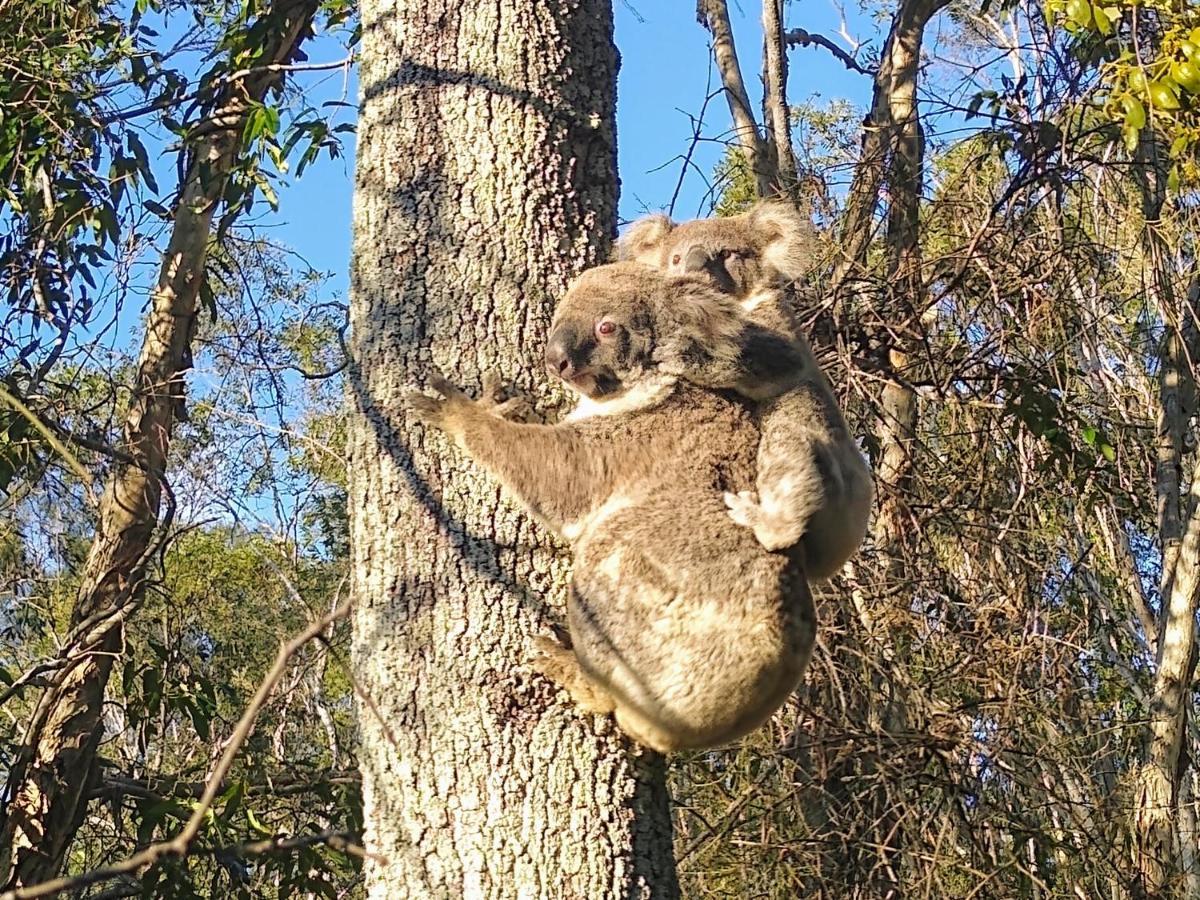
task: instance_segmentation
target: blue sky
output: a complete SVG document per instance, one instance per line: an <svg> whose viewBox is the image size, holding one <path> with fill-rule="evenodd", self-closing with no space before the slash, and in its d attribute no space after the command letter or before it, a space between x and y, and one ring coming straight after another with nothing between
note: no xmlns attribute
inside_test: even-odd
<svg viewBox="0 0 1200 900"><path fill-rule="evenodd" d="M620 217L625 221L668 204L680 174L680 163L674 160L687 150L693 132L689 114L698 114L705 98L717 85L715 72L710 71L707 32L695 21L695 0L614 0L617 44L622 58L618 90L618 151L621 182ZM294 249L319 270L332 273L331 291L344 294L349 255L353 165L351 140L347 159L314 164L301 179L280 190L280 214L266 218L272 235ZM817 96L823 99L845 98L864 109L871 95L868 77L849 71L821 48L797 48L790 51L789 100L795 103ZM759 2L730 3L731 17L744 74L756 108L758 103L761 39ZM853 49L837 35L842 19L831 0L787 3L787 25L826 34L848 50ZM696 174L686 176L675 211L677 218L689 218L704 213L705 182ZM723 97L710 102L703 132L714 139L725 135L729 127L729 112ZM845 8L848 31L858 42L876 39L877 25L856 7ZM323 77L313 91L313 103L341 98L344 86L341 72ZM700 170L710 174L723 149L716 143L703 143L692 157ZM335 60L341 53L331 41L321 41L311 47L310 61ZM356 99L357 85L352 78L349 88L350 100Z"/></svg>

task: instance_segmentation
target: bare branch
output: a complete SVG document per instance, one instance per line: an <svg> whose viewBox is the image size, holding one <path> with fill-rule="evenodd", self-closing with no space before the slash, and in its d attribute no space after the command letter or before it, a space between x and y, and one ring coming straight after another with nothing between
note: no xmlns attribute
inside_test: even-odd
<svg viewBox="0 0 1200 900"><path fill-rule="evenodd" d="M874 71L863 66L852 56L836 44L829 38L821 34L810 32L801 28L795 28L785 32L783 40L790 47L799 47L818 46L827 50L849 70L870 76L875 75Z"/></svg>

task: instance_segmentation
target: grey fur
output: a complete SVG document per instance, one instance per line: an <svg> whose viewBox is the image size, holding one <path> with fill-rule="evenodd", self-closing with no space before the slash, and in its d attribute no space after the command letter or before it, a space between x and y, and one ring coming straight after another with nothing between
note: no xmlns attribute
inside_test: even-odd
<svg viewBox="0 0 1200 900"><path fill-rule="evenodd" d="M702 270L721 291L745 297L754 289L786 286L799 279L812 268L817 254L817 236L811 222L788 203L767 201L759 203L741 215L675 223L664 214L654 214L634 222L617 242L617 259L636 261L680 274Z"/></svg>
<svg viewBox="0 0 1200 900"><path fill-rule="evenodd" d="M741 303L758 335L744 342L742 363L737 368L739 380L714 380L712 370L679 369L674 374L705 386L732 389L757 402L762 439L758 455L757 491L731 492L725 497L734 520L752 529L764 547L774 550L801 544L810 580L832 577L859 548L867 530L874 493L872 476L850 433L833 392L817 364L790 302L789 285L809 269L816 242L811 223L785 203L761 203L743 215L673 224L666 216L651 216L634 224L619 243L619 254L674 272L696 274Z"/></svg>
<svg viewBox="0 0 1200 900"><path fill-rule="evenodd" d="M414 392L407 397L410 410L425 423L440 428L549 527L572 542L575 562L567 618L573 647L542 639L537 665L586 709L600 713L614 712L621 728L642 744L662 752L722 745L760 726L796 687L808 662L815 633L814 613L802 566L794 555L769 553L749 533L729 520L721 494L751 487L759 435L751 416L737 400L672 377L666 370L681 347L688 351L697 370L736 380L743 315L736 302L695 278L677 278L638 264L620 263L589 270L577 279L556 312L548 344L548 361L587 399L570 419L554 426L505 421L488 402L474 402L440 378L433 383L441 399ZM600 335L599 321L613 322L612 334Z"/></svg>

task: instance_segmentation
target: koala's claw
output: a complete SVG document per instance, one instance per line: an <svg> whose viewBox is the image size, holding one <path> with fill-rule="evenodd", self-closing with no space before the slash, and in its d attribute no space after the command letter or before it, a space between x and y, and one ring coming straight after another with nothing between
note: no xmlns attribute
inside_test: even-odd
<svg viewBox="0 0 1200 900"><path fill-rule="evenodd" d="M437 372L429 377L430 388L442 396L436 397L415 389L407 390L402 397L413 418L429 426L444 428L451 410L454 406L472 402L453 384Z"/></svg>
<svg viewBox="0 0 1200 900"><path fill-rule="evenodd" d="M433 397L418 390L413 389L405 391L402 398L413 419L427 425L436 426L443 422L446 403L445 399L438 397Z"/></svg>
<svg viewBox="0 0 1200 900"><path fill-rule="evenodd" d="M728 515L737 524L751 529L755 528L761 517L761 511L756 494L751 491L743 491L736 493L724 492L724 501L728 509Z"/></svg>
<svg viewBox="0 0 1200 900"><path fill-rule="evenodd" d="M480 403L490 414L509 421L531 423L538 419L530 400L510 386L505 385L495 374L489 373L483 377L482 390Z"/></svg>
<svg viewBox="0 0 1200 900"><path fill-rule="evenodd" d="M780 551L797 543L803 535L803 530L794 519L787 516L771 515L764 510L755 491L743 491L737 493L725 492L724 499L730 518L738 525L752 530L761 546L772 552Z"/></svg>
<svg viewBox="0 0 1200 900"><path fill-rule="evenodd" d="M439 373L434 372L429 376L429 384L431 388L441 394L449 401L457 400L462 401L468 400L465 394L454 384Z"/></svg>
<svg viewBox="0 0 1200 900"><path fill-rule="evenodd" d="M600 685L595 683L583 672L573 651L555 639L544 636L537 636L533 638L534 651L529 661L531 668L565 690L583 711L598 715L612 714L616 707L614 699Z"/></svg>
<svg viewBox="0 0 1200 900"><path fill-rule="evenodd" d="M499 406L505 393L505 385L495 373L490 372L483 375L480 402L492 407Z"/></svg>

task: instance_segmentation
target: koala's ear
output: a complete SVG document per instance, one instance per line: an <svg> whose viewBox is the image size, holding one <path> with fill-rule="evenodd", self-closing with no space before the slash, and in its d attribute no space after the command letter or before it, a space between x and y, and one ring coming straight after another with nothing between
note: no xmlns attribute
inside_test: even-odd
<svg viewBox="0 0 1200 900"><path fill-rule="evenodd" d="M679 279L659 315L658 332L692 340L716 352L720 352L735 343L746 324L745 314L740 304L731 296L713 288L704 280L686 277Z"/></svg>
<svg viewBox="0 0 1200 900"><path fill-rule="evenodd" d="M757 205L746 214L749 227L760 243L762 262L789 282L797 280L807 273L818 261L818 243L815 229L810 220L789 203L776 201L767 201Z"/></svg>
<svg viewBox="0 0 1200 900"><path fill-rule="evenodd" d="M618 239L616 245L616 260L621 261L634 261L658 267L663 243L675 225L672 220L664 214L652 214L636 221Z"/></svg>

